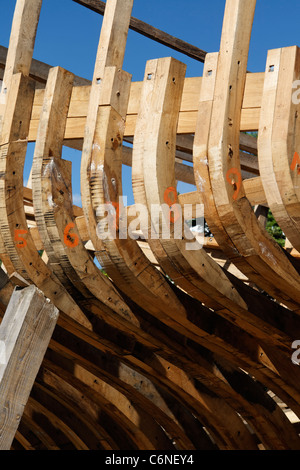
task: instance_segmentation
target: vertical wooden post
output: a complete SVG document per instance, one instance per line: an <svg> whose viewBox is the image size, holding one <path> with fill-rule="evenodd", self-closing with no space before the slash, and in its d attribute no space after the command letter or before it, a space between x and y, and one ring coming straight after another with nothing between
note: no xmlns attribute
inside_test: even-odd
<svg viewBox="0 0 300 470"><path fill-rule="evenodd" d="M28 76L29 74L32 58L36 34L42 2L42 0L17 0L13 20L8 51L0 96L0 104L5 105L9 87L13 74L18 73Z"/></svg>
<svg viewBox="0 0 300 470"><path fill-rule="evenodd" d="M50 340L58 318L58 309L34 286L32 285L22 290L15 290L10 301L0 327L0 345L1 349L0 374L0 450L9 450L21 419L27 401Z"/></svg>

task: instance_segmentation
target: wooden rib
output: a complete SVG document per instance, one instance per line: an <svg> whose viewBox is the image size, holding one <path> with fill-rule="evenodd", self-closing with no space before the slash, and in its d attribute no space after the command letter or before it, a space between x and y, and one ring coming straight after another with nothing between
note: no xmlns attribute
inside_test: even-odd
<svg viewBox="0 0 300 470"><path fill-rule="evenodd" d="M53 302L61 310L67 312L84 322L85 326L90 324L85 317L70 295L64 289L52 272L41 259L36 249L28 229L23 202L23 169L26 152L29 115L33 94L32 83L30 79L19 74L14 76L11 84L7 109L5 116L2 136L1 155L1 192L2 196L1 213L1 231L6 250L16 270L26 278L32 280ZM20 249L18 239L15 239L15 229L26 231L26 243Z"/></svg>
<svg viewBox="0 0 300 470"><path fill-rule="evenodd" d="M264 278L269 282L274 284L281 293L281 298L287 297L298 303L299 275L297 271L286 258L285 254L258 223L249 201L246 197L242 182L237 198L233 200L236 183L228 184L226 176L234 167L240 173L240 167L238 150L239 144L239 120L244 88L246 64L252 23L251 18L254 12L255 2L251 3L251 8L242 8L244 2L233 2L227 4L218 67L212 112L208 150L209 169L214 198L220 219L238 252L246 257L249 264ZM237 25L233 36L230 25L233 17ZM230 49L227 43L230 39ZM237 47L237 41L241 41Z"/></svg>
<svg viewBox="0 0 300 470"><path fill-rule="evenodd" d="M66 401L82 409L84 408L92 420L97 422L98 416L102 416L102 423L107 422L108 418L115 424L114 438L118 442L122 433L127 437L128 442L132 441L134 447L144 450L154 450L154 443L149 439L147 431L141 425L140 427L128 418L119 406L115 406L110 400L106 398L104 394L98 393L94 388L87 385L81 380L62 368L58 365L45 361L43 368L43 381L52 388L54 387L55 394L59 391L61 395L65 397ZM108 425L105 432L109 433Z"/></svg>
<svg viewBox="0 0 300 470"><path fill-rule="evenodd" d="M33 281L58 308L74 316L88 326L90 325L85 316L72 298L62 286L52 272L46 265L38 254L28 228L23 202L23 168L26 154L28 127L33 95L33 85L31 79L18 74L13 76L7 103L1 142L1 159L0 163L1 173L0 183L1 201L1 232L6 251L16 271L20 273L24 278ZM24 246L20 248L18 238L15 238L16 230L26 230Z"/></svg>
<svg viewBox="0 0 300 470"><path fill-rule="evenodd" d="M76 227L74 213L72 205L72 192L68 162L61 161L61 152L67 107L70 97L72 78L69 73L59 68L51 69L46 87L45 100L43 108L43 116L41 116L39 137L36 144L33 165L33 196L36 219L43 243L47 253L51 267L66 288L72 283L84 297L89 297L93 294L97 298L113 308L122 315L132 316L130 310L110 282L94 264L81 239L80 234ZM74 227L69 231L75 234L75 242L69 246L64 242L66 226Z"/></svg>
<svg viewBox="0 0 300 470"><path fill-rule="evenodd" d="M88 190L89 180L89 162L92 149L96 125L99 103L100 101L99 96L101 92L101 83L104 76L105 67L114 66L122 68L130 18L133 4L133 0L109 0L107 4L102 26L91 88L87 115L85 127L81 166L81 187L83 207L86 219L89 221L90 197Z"/></svg>
<svg viewBox="0 0 300 470"><path fill-rule="evenodd" d="M21 193L23 189L23 168L26 154L27 142L34 92L34 84L28 77L41 5L41 0L19 0L16 6L6 68L4 73L7 77L6 87L2 89L3 94L7 88L5 96L5 110L1 134L1 165L2 169L1 190L2 194L1 225L2 247L0 251L4 253L4 258L11 272L13 267L26 278L32 277L37 280L36 285L41 288L50 299L57 298L53 303L59 308L63 306L66 311L88 324L87 320L73 300L66 292L60 292L60 285L55 283L56 279L51 279L52 273L48 270L36 251L29 233L27 233L27 245L18 250L17 243L14 239L16 229L28 230ZM14 74L21 69L22 73Z"/></svg>
<svg viewBox="0 0 300 470"><path fill-rule="evenodd" d="M101 241L106 252L117 268L120 274L117 279L113 278L121 290L126 289L126 293L131 293L131 298L142 307L147 302L151 302L153 306L147 308L152 310L156 302L159 307L156 311L163 311L167 314L174 309L184 315L184 310L163 276L149 261L142 251L137 242L129 234L121 235L121 228L114 233L112 229L108 238ZM119 204L120 216L121 221L123 208L120 199L122 195L122 168L121 164L122 140L122 117L127 106L127 100L124 96L125 104L122 110L121 106L116 110L108 105L101 105L99 109L98 122L94 142L94 147L91 157L91 189L93 210L96 215L96 221L101 232L101 216L97 216L97 208L106 204ZM104 75L103 89L105 92L106 80L110 80L110 74L117 85L113 84L112 89L118 89L120 94L119 99L122 100L122 85L126 79L121 73L111 69L107 69ZM104 261L103 266L110 275L110 265ZM104 95L106 100L110 101L107 91ZM92 242L97 247L97 241L94 236ZM122 113L118 116L117 111Z"/></svg>
<svg viewBox="0 0 300 470"><path fill-rule="evenodd" d="M111 261L100 238L97 235L97 224L92 204L90 188L91 166L91 157L94 146L94 140L98 116L98 112L104 75L106 67L114 66L121 70L122 66L133 0L120 1L116 0L111 0L107 5L103 21L95 66L89 101L82 155L81 166L81 184L82 202L85 216L90 233L90 237L96 249L95 254L99 259L101 264L109 267L110 276L116 282L122 280L118 270ZM124 98L126 103L126 88L124 97L120 94L122 102ZM118 97L115 95L114 103L118 103ZM122 38L122 43L119 42L119 34ZM113 90L109 90L111 96ZM114 90L114 94L118 91Z"/></svg>
<svg viewBox="0 0 300 470"><path fill-rule="evenodd" d="M123 291L139 305L144 305L146 301L151 312L157 316L164 314L165 321L179 329L181 324L185 324L188 329L193 328L190 334L194 334L194 327L186 320L186 313L179 302L175 300L176 311L181 310L179 318L175 320L170 317L170 306L163 302L161 298L167 299L169 304L173 296L165 281L149 262L134 240L117 238L111 241L107 252L108 242L104 243L97 235L97 222L95 214L99 205L108 200L112 195L112 202L118 202L115 198L119 196L118 188L120 184L120 167L118 175L116 172L121 161L118 151L122 142L122 115L124 120L128 102L129 89L125 87L126 81L126 74L110 67L105 69L105 73L100 74L100 69L94 72L94 76L101 76L103 92L98 92L99 108L98 120L92 122L96 127L92 149L89 140L87 144L90 149L90 155L83 151L82 171L84 167L85 175L81 178L82 186L87 183L83 197L83 204L90 231L91 238L100 262L105 268L119 288ZM113 165L108 158L104 161L102 155L107 155L111 151L116 164L115 170L108 177L103 170L103 165ZM110 81L110 77L115 75L120 88L116 87L117 82ZM154 297L149 289L154 290L160 297ZM133 271L139 279L134 278L131 271ZM99 50L103 40L100 38ZM103 180L99 182L98 173ZM116 110L110 104L115 104ZM142 282L148 287L145 289ZM116 98L115 93L119 90ZM100 189L102 184L104 189Z"/></svg>
<svg viewBox="0 0 300 470"><path fill-rule="evenodd" d="M174 450L174 442L161 426L157 418L155 419L153 414L148 411L147 408L142 408L136 404L136 400L131 401L123 394L113 387L109 385L107 381L103 381L100 374L95 375L79 365L76 365L74 372L74 376L82 382L84 383L85 387L89 387L102 396L109 403L120 410L133 425L141 430L142 435L144 434L154 448L163 448L167 450ZM191 442L188 446L191 449L195 449ZM158 409L158 407L154 413L158 417ZM58 361L62 357L58 357L56 364L58 365ZM68 382L68 376L63 378ZM134 395L140 395L139 391ZM151 407L151 412L155 407ZM139 442L139 448L141 445Z"/></svg>
<svg viewBox="0 0 300 470"><path fill-rule="evenodd" d="M66 259L63 244L57 234L57 230L53 215L55 204L49 182L51 178L56 179L61 186L65 184L68 188L67 197L72 198L72 193L70 189L70 165L66 162L59 163L61 158L65 121L71 94L73 75L61 69L57 68L50 71L46 87L42 112L39 123L39 128L34 152L32 170L32 195L35 212L35 218L42 241L48 257L48 265L71 295L76 298L78 294L72 284L72 278L76 282L76 275ZM63 189L61 191L61 198L65 200ZM80 290L81 285L77 286Z"/></svg>
<svg viewBox="0 0 300 470"><path fill-rule="evenodd" d="M289 125L289 119L285 112L284 105L290 110L290 106L285 103L292 103L292 82L287 81L287 75L291 69L294 73L295 65L295 56L296 48L288 48L269 51L267 60L265 77L264 90L262 102L260 124L258 139L258 153L260 172L262 181L269 206L277 222L280 226L289 240L297 250L300 246L300 234L294 219L290 217L281 195L278 184L284 176L285 172L282 167L280 173L275 174L274 165L278 160L283 161L282 143L286 150L285 167L290 183L290 187L292 187L290 163L295 152L292 146L287 147L288 142L286 140L282 142L281 137L284 127L288 123ZM284 191L288 191L288 184L286 179L286 185ZM295 127L293 118L292 126L293 132ZM290 94L288 92L289 85L291 87ZM294 207L297 213L299 207ZM292 155L287 155L288 150ZM290 199L286 196L286 200Z"/></svg>
<svg viewBox="0 0 300 470"><path fill-rule="evenodd" d="M138 438L142 444L147 439L140 430L136 428L123 416L121 412L100 395L95 397L95 393L92 388L89 389L71 373L46 359L42 367L37 381L38 389L38 393L37 397L42 401L47 403L48 395L50 399L49 406L53 412L61 417L64 421L85 443L90 450L101 450L101 447L107 450L113 446L118 448L127 444L135 449ZM114 426L115 432L111 432L111 426Z"/></svg>
<svg viewBox="0 0 300 470"><path fill-rule="evenodd" d="M80 438L77 434L63 419L51 410L47 404L40 403L39 399L35 397L35 393L33 393L28 402L28 407L32 408L32 412L39 413L47 418L53 427L59 429L59 431L65 435L67 440L71 443L75 450L89 450L84 440ZM36 382L35 387L33 391L38 393L38 386Z"/></svg>
<svg viewBox="0 0 300 470"><path fill-rule="evenodd" d="M247 263L246 259L239 254L223 226L217 210L212 191L208 162L208 141L216 75L218 59L218 54L208 54L205 63L203 75L203 81L201 90L198 119L194 142L194 165L195 179L199 196L204 203L205 211L205 217L209 227L219 245L227 258L248 278L268 292L272 292L278 299L278 293L275 286L264 279ZM262 201L266 202L266 199L260 177L256 177L248 180L243 181L245 192L252 205L256 205ZM243 143L245 150L251 150L244 137ZM289 301L288 304L291 308L297 307L294 303ZM254 147L251 141L251 149Z"/></svg>
<svg viewBox="0 0 300 470"><path fill-rule="evenodd" d="M31 62L35 39L37 26L39 19L42 0L17 0L12 25L8 52L7 53L6 62L0 96L0 135L2 131L4 115L8 94L13 74L20 72L28 76ZM9 273L14 273L14 268L12 262L6 252L1 233L0 236L0 247L1 259Z"/></svg>
<svg viewBox="0 0 300 470"><path fill-rule="evenodd" d="M151 213L151 203L155 201L146 198L144 163L146 159L145 152L147 148L145 142L145 135L149 122L149 116L153 117L153 106L151 101L156 84L160 75L159 66L165 61L165 71L162 67L162 70L165 74L172 73L167 71L169 64L169 59L163 61L151 61L147 63L145 74L144 85L141 98L139 115L133 149L132 171L133 189L136 204L142 204L147 207L148 213L148 219ZM187 263L186 264L182 258L181 262L185 264L182 270L178 269L162 244L161 240L157 240L151 236L151 226L147 226L147 220L143 220L142 223L145 236L160 265L176 284L180 285L184 289L192 295L196 296L197 288L193 284L187 275L189 271ZM197 298L213 308L217 306L217 303L212 301L206 293L199 290ZM180 79L182 84L182 70L179 75L175 68L176 74L176 87L180 85ZM153 153L147 158L154 159L156 150L154 146ZM164 141L172 144L172 140L167 135ZM173 120L177 118L176 110L174 106L173 111ZM165 190L170 186L175 187L175 181L174 184L169 184L165 185ZM153 125L149 126L149 132L152 131ZM204 282L202 291L206 290ZM163 199L160 206L166 203ZM151 145L154 142L151 135ZM179 101L177 95L177 106ZM175 244L170 239L170 243ZM158 204L157 199L154 203ZM179 98L181 97L179 90ZM148 140L148 148L150 143ZM166 168L162 171L166 172Z"/></svg>
<svg viewBox="0 0 300 470"><path fill-rule="evenodd" d="M226 275L202 249L190 252L185 250L184 242L179 240L153 240L150 233L144 233L147 240L160 265L175 283L179 285L196 298L226 317L232 320L232 312L234 312L234 321L252 333L260 324L262 329L259 334L257 330L255 334L268 340L270 324L264 326L256 314L256 309L251 309L250 303L246 306L244 301ZM142 111L147 110L146 115L141 123L134 143L133 178L133 186L136 201L143 203L146 196L143 181L147 182L148 194L148 211L151 212L151 203L155 203L161 206L164 202L162 188L175 187L174 174L174 162L172 167L172 158L174 160L174 154L168 150L164 142L174 142L174 137L170 132L170 112L168 111L168 123L164 128L162 116L160 116L162 124L159 132L150 117L158 117L157 104L155 108L156 113L150 108L148 102L142 102ZM154 64L150 64L147 69L146 76L150 73L154 75L155 68ZM147 131L143 126L149 125L149 134L150 138L146 141ZM158 143L155 141L153 129L156 129L156 136L160 135ZM218 281L221 276L224 281L220 290ZM169 76L178 80L174 69ZM163 76L162 68L156 73L159 77ZM170 100L174 113L174 96ZM141 163L141 158L144 158L144 164ZM142 165L144 165L144 169L142 174ZM249 312L253 310L254 316Z"/></svg>
<svg viewBox="0 0 300 470"><path fill-rule="evenodd" d="M294 80L299 80L299 47L283 49L282 54L282 64L279 77L280 79L280 88L278 88L278 99L276 109L277 126L281 125L280 130L280 134L276 135L274 131L272 146L273 146L273 166L279 190L284 204L289 215L292 219L299 230L299 201L300 197L299 184L299 168L292 169L292 164L295 152L298 152L299 146L299 123L298 119L299 103L294 102L294 98L289 87L294 87ZM282 107L282 100L284 101L284 105L282 114L279 112ZM277 156L281 151L281 159Z"/></svg>
<svg viewBox="0 0 300 470"><path fill-rule="evenodd" d="M128 385L124 377L123 380L117 371L113 372L109 372L94 362L96 361L90 361L75 351L70 349L67 345L60 344L53 340L51 346L53 350L61 356L65 362L66 359L74 365L75 371L75 375L80 374L86 384L87 378L86 373L83 378L79 371L83 368L95 377L96 381L100 380L104 381L116 391L127 397L132 404L150 413L155 419L166 431L172 438L176 438L177 445L182 449L194 448L192 443L184 432L176 422L173 415L165 410L161 403L156 400L156 395L152 393L145 396L140 388ZM95 390L99 389L98 385L94 385Z"/></svg>
<svg viewBox="0 0 300 470"><path fill-rule="evenodd" d="M299 106L293 102L293 82L299 78L299 66L300 60L299 49L295 47L281 49L279 53L280 57L279 69L278 71L275 63L269 63L273 60L271 51L269 54L265 77L265 85L267 88L268 76L270 79L272 75L269 71L274 64L274 73L278 75L278 82L272 128L272 134L267 136L271 141L271 152L264 152L269 154L271 159L268 166L269 176L266 175L265 166L269 157L264 154L263 146L265 134L260 128L259 139L259 145L263 147L259 154L259 164L263 169L263 173L264 177L263 181L270 208L276 220L286 235L292 245L299 251L300 248L299 225L299 191L297 187L297 183L298 173L297 168L292 169L293 158L298 149L298 125L297 115ZM274 182L274 188L271 193L269 182L273 176Z"/></svg>
<svg viewBox="0 0 300 470"><path fill-rule="evenodd" d="M21 429L24 429L24 426L33 433L36 438L40 440L47 450L60 450L60 448L52 437L47 433L43 427L34 421L34 417L32 415L35 413L30 413L29 407L25 407L25 410L22 418L21 425ZM27 439L23 435L21 440L20 438L20 442L23 442L24 439ZM32 445L31 451L38 446ZM19 440L18 436L16 435L17 440Z"/></svg>

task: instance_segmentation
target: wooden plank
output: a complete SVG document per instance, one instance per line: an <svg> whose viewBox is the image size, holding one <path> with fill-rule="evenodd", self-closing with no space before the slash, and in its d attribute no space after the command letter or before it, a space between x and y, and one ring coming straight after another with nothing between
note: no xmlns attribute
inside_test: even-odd
<svg viewBox="0 0 300 470"><path fill-rule="evenodd" d="M289 218L296 230L299 235L300 226L299 219L300 202L299 175L298 168L294 164L299 148L299 131L298 122L299 104L293 102L293 85L299 78L300 51L298 47L292 47L282 49L281 65L279 73L279 81L277 93L276 106L274 118L274 128L272 138L272 166L276 179L276 183ZM295 235L292 241L285 228L286 221L277 221L282 228L290 242L292 242L295 248L299 253L299 236L295 239Z"/></svg>
<svg viewBox="0 0 300 470"><path fill-rule="evenodd" d="M58 309L49 302L35 286L30 286L22 290L15 290L12 296L4 317L0 326L0 339L5 350L5 362L0 365L0 450L9 450L19 424L33 384L47 348L58 318Z"/></svg>
<svg viewBox="0 0 300 470"><path fill-rule="evenodd" d="M72 118L68 118L67 123L65 137L66 140L81 139L84 137L84 132L86 121L86 117L76 117ZM252 109L243 109L242 112L240 131L257 131L259 125L260 109L258 108L254 108ZM196 128L197 111L179 112L178 134L189 134L194 133ZM128 115L126 119L126 123L124 137L133 137L135 133L136 122L137 116L135 115ZM38 120L31 120L30 126L29 141L36 141L36 136L38 124Z"/></svg>
<svg viewBox="0 0 300 470"><path fill-rule="evenodd" d="M240 131L248 131L257 130L259 126L260 110L264 73L247 74L246 80L244 100L248 107L242 107ZM177 134L191 134L195 132L196 125L199 96L201 89L202 77L186 77L185 81L180 109ZM65 139L82 139L84 136L84 132L90 94L90 86L81 86L73 88L68 115ZM141 88L142 82L132 82L129 102L124 137L130 137L134 136L138 109L139 107ZM36 90L33 107L30 126L29 141L35 141L38 125L38 121L43 100L44 90ZM249 141L251 137L241 137ZM244 145L244 149L249 148L249 146ZM259 98L255 98L258 94Z"/></svg>
<svg viewBox="0 0 300 470"><path fill-rule="evenodd" d="M105 86L105 81L113 80L118 85L111 88L120 90L119 105L114 107L102 105L99 109L97 126L94 139L94 149L92 153L92 164L90 188L93 210L96 215L96 221L98 225L98 236L103 233L103 215L97 215L97 208L102 205L111 203L116 204L119 209L120 217L116 224L121 220L123 207L119 199L122 195L122 176L121 157L122 125L127 106L129 87L125 88L126 78L130 84L130 78L123 73L107 69L103 79L103 87ZM165 279L151 264L145 256L135 240L127 234L121 234L121 228L110 228L108 237L101 241L107 254L114 262L120 273L117 279L110 271L110 265L101 259L101 263L121 290L127 289L123 292L131 292L131 298L141 305L145 301L159 304L159 310L169 312L170 307L182 310L180 304L174 295ZM103 96L107 102L112 101L110 95L103 90ZM92 240L95 247L100 246L94 234ZM93 182L99 181L97 187ZM112 140L115 144L111 144Z"/></svg>
<svg viewBox="0 0 300 470"><path fill-rule="evenodd" d="M265 73L254 73L252 74L247 74L246 78L244 99L243 103L247 103L247 107L243 104L242 108L244 111L249 110L253 115L255 109L260 109L262 96L264 79ZM197 111L197 105L203 77L185 77L181 104L180 109L181 112L188 112ZM86 86L75 86L72 92L71 100L68 115L69 118L74 117L87 116L88 105L91 88L89 82ZM141 92L142 86L142 82L132 82L130 92L127 115L136 115L139 109ZM35 93L32 115L32 119L38 119L43 101L44 89L38 89ZM259 98L254 98L254 89ZM248 135L247 140L252 138ZM47 74L48 77L50 65Z"/></svg>
<svg viewBox="0 0 300 470"><path fill-rule="evenodd" d="M204 62L206 52L182 40L172 36L144 22L133 17L131 17L130 21L129 28L139 33L172 49L182 53L192 58L201 62ZM99 0L74 0L75 2L80 4L102 15L104 15L106 3Z"/></svg>

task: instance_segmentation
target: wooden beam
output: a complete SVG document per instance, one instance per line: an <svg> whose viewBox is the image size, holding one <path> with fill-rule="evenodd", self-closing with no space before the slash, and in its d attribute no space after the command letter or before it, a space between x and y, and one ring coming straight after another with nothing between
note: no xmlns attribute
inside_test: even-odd
<svg viewBox="0 0 300 470"><path fill-rule="evenodd" d="M254 73L246 75L246 81L240 128L241 131L253 131L257 130L259 126L260 110L265 73ZM202 81L202 77L186 77L184 85L182 99L180 109L177 136L189 137L195 132L197 116L197 106L200 94ZM77 86L73 88L66 127L65 140L83 139L91 93L91 86ZM138 110L141 96L141 82L133 82L131 85L130 95L127 113L124 138L127 140L134 137ZM44 95L44 89L38 89L35 93L30 125L29 141L35 141ZM255 154L257 151L257 146L256 139L251 136L241 133L241 150ZM185 139L184 148L186 148L187 139ZM178 142L178 150L180 150L180 146Z"/></svg>
<svg viewBox="0 0 300 470"><path fill-rule="evenodd" d="M138 19L131 17L129 28L134 31L159 43L201 62L205 61L206 52L186 42L156 28ZM77 3L86 7L97 13L104 15L106 3L99 0L72 0Z"/></svg>
<svg viewBox="0 0 300 470"><path fill-rule="evenodd" d="M34 286L32 285L22 290L15 290L10 301L0 327L0 344L2 348L2 362L0 366L0 450L9 450L21 419L25 406L51 337L58 318L58 309Z"/></svg>

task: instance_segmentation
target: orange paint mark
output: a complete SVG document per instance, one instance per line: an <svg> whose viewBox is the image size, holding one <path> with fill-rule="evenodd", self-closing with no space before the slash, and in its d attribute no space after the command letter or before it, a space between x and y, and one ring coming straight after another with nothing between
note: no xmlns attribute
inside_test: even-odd
<svg viewBox="0 0 300 470"><path fill-rule="evenodd" d="M234 188L233 200L236 200L238 196L241 187L242 181L242 176L240 171L236 168L232 168L230 169L229 169L226 175L226 178L229 184L233 186ZM233 178L234 174L237 178L237 181Z"/></svg>
<svg viewBox="0 0 300 470"><path fill-rule="evenodd" d="M169 222L174 223L179 219L180 215L180 211L178 210L177 201L177 192L176 188L172 187L170 187L165 190L164 195L164 199L165 203L169 206L170 210L169 216L171 221ZM172 211L174 215L170 215Z"/></svg>
<svg viewBox="0 0 300 470"><path fill-rule="evenodd" d="M64 231L64 242L66 245L67 246L72 248L78 246L79 242L79 238L77 234L73 233L69 233L70 229L74 228L75 227L75 223L71 222L66 227Z"/></svg>
<svg viewBox="0 0 300 470"><path fill-rule="evenodd" d="M23 248L27 246L27 240L20 236L28 233L28 231L23 229L15 229L14 234L14 241L18 242L17 247L19 248Z"/></svg>
<svg viewBox="0 0 300 470"><path fill-rule="evenodd" d="M297 167L297 173L299 176L300 172L300 158L298 152L295 152L294 155L292 163L290 168L293 172Z"/></svg>

